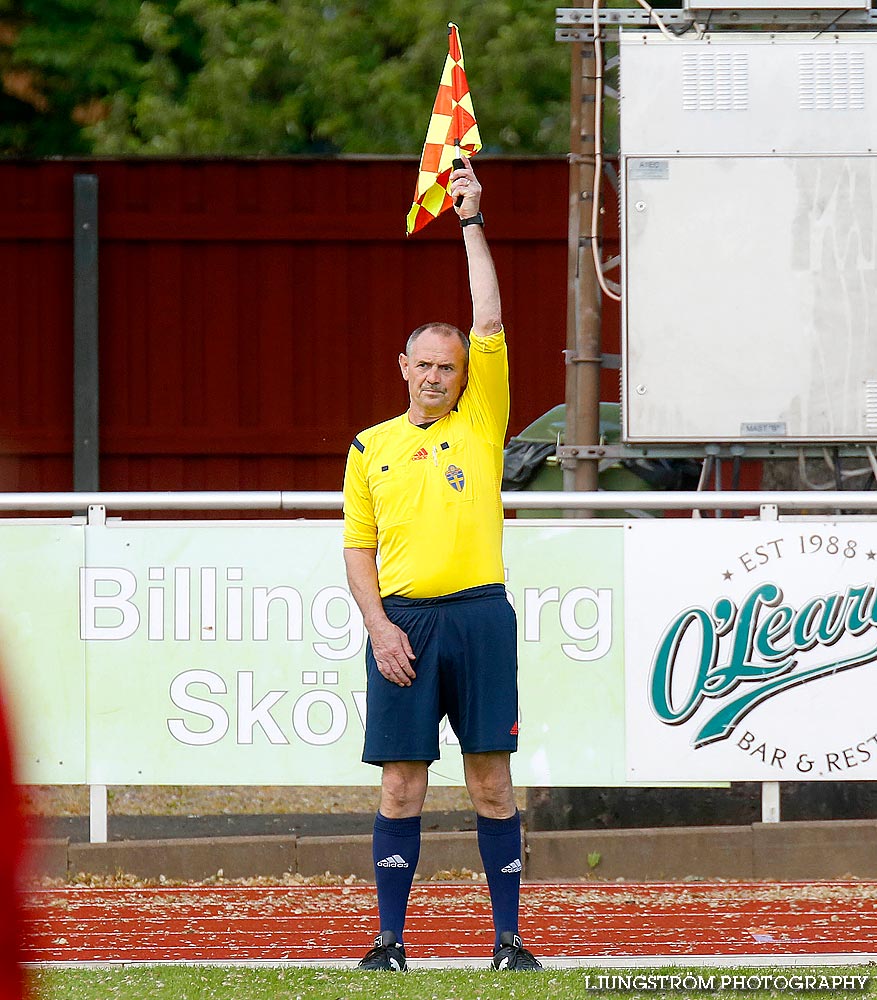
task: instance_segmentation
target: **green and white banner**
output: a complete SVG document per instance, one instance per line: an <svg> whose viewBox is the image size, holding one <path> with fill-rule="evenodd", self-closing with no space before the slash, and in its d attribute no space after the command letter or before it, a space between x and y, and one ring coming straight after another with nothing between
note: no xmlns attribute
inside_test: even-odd
<svg viewBox="0 0 877 1000"><path fill-rule="evenodd" d="M877 775L877 665L877 523L856 520L835 523L806 521L754 522L712 520L632 522L625 531L625 566L627 775L630 781L789 780L873 780Z"/></svg>
<svg viewBox="0 0 877 1000"><path fill-rule="evenodd" d="M859 520L844 522L645 519L625 522L509 521L505 537L508 594L517 611L519 632L520 748L513 761L515 782L524 787L733 781L877 778L877 720L873 711L877 654L877 524ZM365 631L345 582L339 521L84 523L35 519L0 523L0 658L16 730L20 780L35 783L167 784L372 784L379 771L362 763ZM433 782L461 784L463 766L453 733L446 724Z"/></svg>
<svg viewBox="0 0 877 1000"><path fill-rule="evenodd" d="M340 522L110 522L105 525L0 525L0 555L15 574L6 573L3 617L16 713L21 720L21 781L119 784L369 784L378 781L378 769L362 764L365 634L361 617L345 585ZM519 620L521 737L513 771L518 785L624 784L622 634L622 525L605 522L541 522L509 522L506 533L507 587ZM449 727L431 779L437 783L462 783L462 761ZM29 622L29 629L10 629L9 622Z"/></svg>

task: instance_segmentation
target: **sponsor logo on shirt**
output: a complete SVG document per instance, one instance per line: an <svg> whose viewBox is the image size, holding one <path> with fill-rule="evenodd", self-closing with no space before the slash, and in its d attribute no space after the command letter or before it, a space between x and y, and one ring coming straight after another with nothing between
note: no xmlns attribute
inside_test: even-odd
<svg viewBox="0 0 877 1000"><path fill-rule="evenodd" d="M428 456L428 452L425 447L421 447L420 449L413 454L411 460L414 461L425 460Z"/></svg>

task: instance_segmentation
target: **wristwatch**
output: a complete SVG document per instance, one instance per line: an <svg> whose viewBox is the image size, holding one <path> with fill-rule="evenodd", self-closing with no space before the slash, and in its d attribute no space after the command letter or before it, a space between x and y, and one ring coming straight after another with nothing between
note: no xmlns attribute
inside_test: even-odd
<svg viewBox="0 0 877 1000"><path fill-rule="evenodd" d="M460 219L460 224L462 228L470 225L475 225L484 226L484 220L481 211L470 217Z"/></svg>

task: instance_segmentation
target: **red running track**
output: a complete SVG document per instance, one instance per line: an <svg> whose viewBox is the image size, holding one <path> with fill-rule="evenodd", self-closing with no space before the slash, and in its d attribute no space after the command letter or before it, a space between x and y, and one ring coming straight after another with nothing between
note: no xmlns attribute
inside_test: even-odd
<svg viewBox="0 0 877 1000"><path fill-rule="evenodd" d="M578 884L523 884L521 932L529 948L544 958L599 963L600 959L640 961L659 956L682 962L697 956L768 960L773 956L849 956L854 963L877 957L877 882L808 883ZM315 962L359 959L378 930L374 886L201 886L129 888L62 887L28 892L27 960L37 963L88 962ZM492 947L489 897L484 884L420 883L413 888L406 931L406 951L414 959L484 961Z"/></svg>

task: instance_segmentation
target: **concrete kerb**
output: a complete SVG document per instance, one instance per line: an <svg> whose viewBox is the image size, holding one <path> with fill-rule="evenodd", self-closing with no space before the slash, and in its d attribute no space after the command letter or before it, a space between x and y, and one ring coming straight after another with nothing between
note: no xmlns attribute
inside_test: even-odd
<svg viewBox="0 0 877 1000"><path fill-rule="evenodd" d="M536 881L582 880L677 881L700 879L767 880L877 879L877 820L792 822L743 826L660 828L600 831L525 832L523 878ZM224 878L308 876L330 873L372 880L371 836L289 836L226 837L77 844L57 839L32 842L30 873L35 877L69 879L80 873L105 877L123 873L146 879L204 880L221 873ZM427 877L439 872L481 871L475 832L423 833L419 872Z"/></svg>

